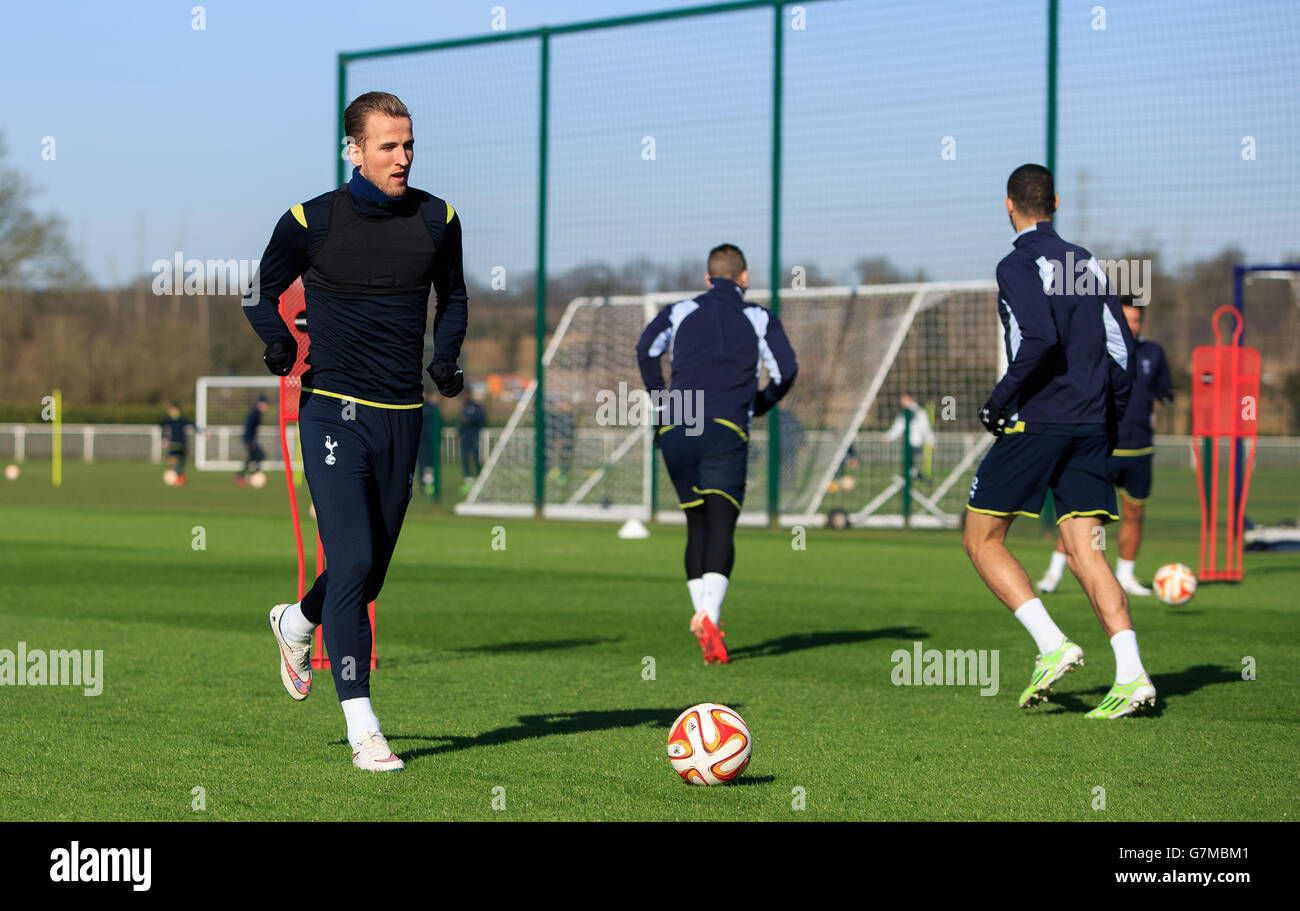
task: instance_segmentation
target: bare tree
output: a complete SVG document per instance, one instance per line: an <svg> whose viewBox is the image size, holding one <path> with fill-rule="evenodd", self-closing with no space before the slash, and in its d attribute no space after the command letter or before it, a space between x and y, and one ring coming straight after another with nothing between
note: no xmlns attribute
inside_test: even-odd
<svg viewBox="0 0 1300 911"><path fill-rule="evenodd" d="M5 154L3 139L0 135L0 286L34 288L80 284L84 279L84 274L72 255L61 219L54 215L39 215L27 205L36 191L31 183L19 170L2 165Z"/></svg>

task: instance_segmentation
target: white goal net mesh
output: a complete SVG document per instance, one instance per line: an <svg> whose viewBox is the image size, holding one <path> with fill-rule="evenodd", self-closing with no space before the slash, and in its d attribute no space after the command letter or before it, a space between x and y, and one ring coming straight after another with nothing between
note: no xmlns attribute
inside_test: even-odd
<svg viewBox="0 0 1300 911"><path fill-rule="evenodd" d="M199 377L196 383L196 405L195 422L205 433L196 433L194 442L195 466L198 470L236 471L244 465L247 456L243 438L245 421L259 396L265 396L269 405L262 414L257 439L267 457L261 467L266 470L283 470L278 427L279 379L275 377L246 377Z"/></svg>
<svg viewBox="0 0 1300 911"><path fill-rule="evenodd" d="M995 303L996 287L992 282L952 282L787 290L781 294L781 319L801 365L794 389L781 405L779 517L786 524L821 521L832 508L846 511L862 524L893 523L903 514L903 439L889 433L908 394L933 431L927 443L915 449L910 511L916 524L954 524L971 477L989 438L974 416L1000 374L1001 338ZM571 302L545 352L545 516L579 518L646 518L657 504L659 518L673 519L677 500L662 463L652 470L654 451L632 394L642 389L634 345L646 323L662 307L692 294L654 294L641 296L577 299ZM534 386L522 397L460 513L521 516L533 512L536 457ZM742 521L759 524L768 518L768 416L753 422L747 490ZM754 290L746 298L766 306L769 294Z"/></svg>

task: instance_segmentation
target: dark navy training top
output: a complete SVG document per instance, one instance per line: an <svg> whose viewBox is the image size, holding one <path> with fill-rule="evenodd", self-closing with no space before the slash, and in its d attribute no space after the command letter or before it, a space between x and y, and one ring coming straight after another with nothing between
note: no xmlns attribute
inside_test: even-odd
<svg viewBox="0 0 1300 911"><path fill-rule="evenodd" d="M1036 424L1103 424L1120 420L1128 404L1132 388L1134 343L1117 296L1110 289L1105 272L1088 251L1059 237L1050 222L1043 221L1015 236L1015 249L997 265L998 310L1003 326L1008 369L993 391L990 399L1014 420L1024 421L1031 431Z"/></svg>
<svg viewBox="0 0 1300 911"><path fill-rule="evenodd" d="M672 379L665 411L657 420L660 425L682 424L696 418L725 420L747 434L753 413L761 368L767 367L770 381L762 392L765 410L789 392L798 369L795 354L778 318L763 307L745 302L740 285L727 279L713 278L710 290L692 299L683 300L663 308L646 327L637 345L638 365L648 392L663 391L665 384L660 356L670 354ZM673 393L701 393L701 413L683 413L683 408L693 408Z"/></svg>
<svg viewBox="0 0 1300 911"><path fill-rule="evenodd" d="M1171 402L1173 398L1173 388L1169 368L1163 348L1155 342L1139 336L1136 346L1135 357L1136 368L1132 394L1120 425L1116 454L1141 454L1137 450L1149 451L1153 444L1152 414L1154 400Z"/></svg>
<svg viewBox="0 0 1300 911"><path fill-rule="evenodd" d="M458 360L467 325L467 296L463 274L460 220L451 204L414 187L398 198L388 197L355 169L349 184L293 207L279 219L243 307L250 322L265 344L291 337L278 311L279 297L300 275L303 279L310 346L303 387L370 404L417 407L422 401L424 340L431 287L438 298L434 319L434 360Z"/></svg>

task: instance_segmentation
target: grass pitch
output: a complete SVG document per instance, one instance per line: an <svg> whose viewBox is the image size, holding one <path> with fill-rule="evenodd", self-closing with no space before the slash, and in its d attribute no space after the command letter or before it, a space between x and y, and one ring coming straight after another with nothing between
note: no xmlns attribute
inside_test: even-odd
<svg viewBox="0 0 1300 911"><path fill-rule="evenodd" d="M1295 639L1300 556L1248 553L1243 585L1205 585L1183 609L1135 598L1133 610L1144 659L1162 698L1155 716L1106 723L1083 719L1112 683L1113 655L1077 584L1069 577L1046 603L1059 625L1086 650L1088 666L1063 679L1050 706L1028 713L1015 707L1035 657L1032 641L983 586L963 555L956 532L808 531L806 550L794 550L789 531L740 530L734 582L723 612L733 663L704 667L694 639L681 567L682 528L655 528L649 541L621 541L613 526L458 518L415 499L378 606L379 667L371 691L391 744L408 762L404 774L367 774L352 768L331 677L319 672L312 697L296 704L282 691L266 611L294 595L294 553L281 474L262 491L234 488L227 474L193 474L186 488L164 488L155 465L72 464L55 491L43 465L27 465L18 482L0 482L0 649L103 649L104 692L87 698L79 687L0 687L0 818L8 820L445 820L1279 820L1296 818L1300 803L1295 757L1300 746L1300 652ZM754 759L737 787L687 787L671 772L666 755L667 726L683 708L702 701L726 703L741 712L755 735ZM1197 563L1196 500L1191 471L1159 473L1138 573L1145 580L1164 562ZM892 652L922 648L999 650L999 692L981 697L978 686L894 686ZM1260 523L1296 516L1295 474L1259 474L1249 512ZM1052 545L1035 521L1020 521L1012 545L1036 579ZM492 549L493 527L505 528L505 550ZM1257 680L1241 679L1246 658L1254 658Z"/></svg>

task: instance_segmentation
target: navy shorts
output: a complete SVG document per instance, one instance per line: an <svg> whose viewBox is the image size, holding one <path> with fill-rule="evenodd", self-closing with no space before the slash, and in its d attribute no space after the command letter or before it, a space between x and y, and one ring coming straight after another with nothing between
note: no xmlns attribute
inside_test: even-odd
<svg viewBox="0 0 1300 911"><path fill-rule="evenodd" d="M1118 519L1116 497L1109 470L1109 441L1105 434L1090 430L1063 429L1054 433L1032 432L1008 433L999 438L985 456L971 485L968 509L978 513L1000 516L1023 515L1036 517L1041 513L1047 490L1052 489L1059 523L1067 518L1078 516L1099 516L1104 521Z"/></svg>
<svg viewBox="0 0 1300 911"><path fill-rule="evenodd" d="M682 509L702 505L704 495L710 493L722 495L740 509L743 503L747 472L748 435L731 423L713 419L705 421L701 433L694 436L688 435L684 426L676 425L659 429L658 442Z"/></svg>
<svg viewBox="0 0 1300 911"><path fill-rule="evenodd" d="M1113 483L1119 488L1124 498L1134 503L1141 504L1149 497L1152 485L1153 453L1138 455L1111 455L1109 459L1109 467Z"/></svg>

